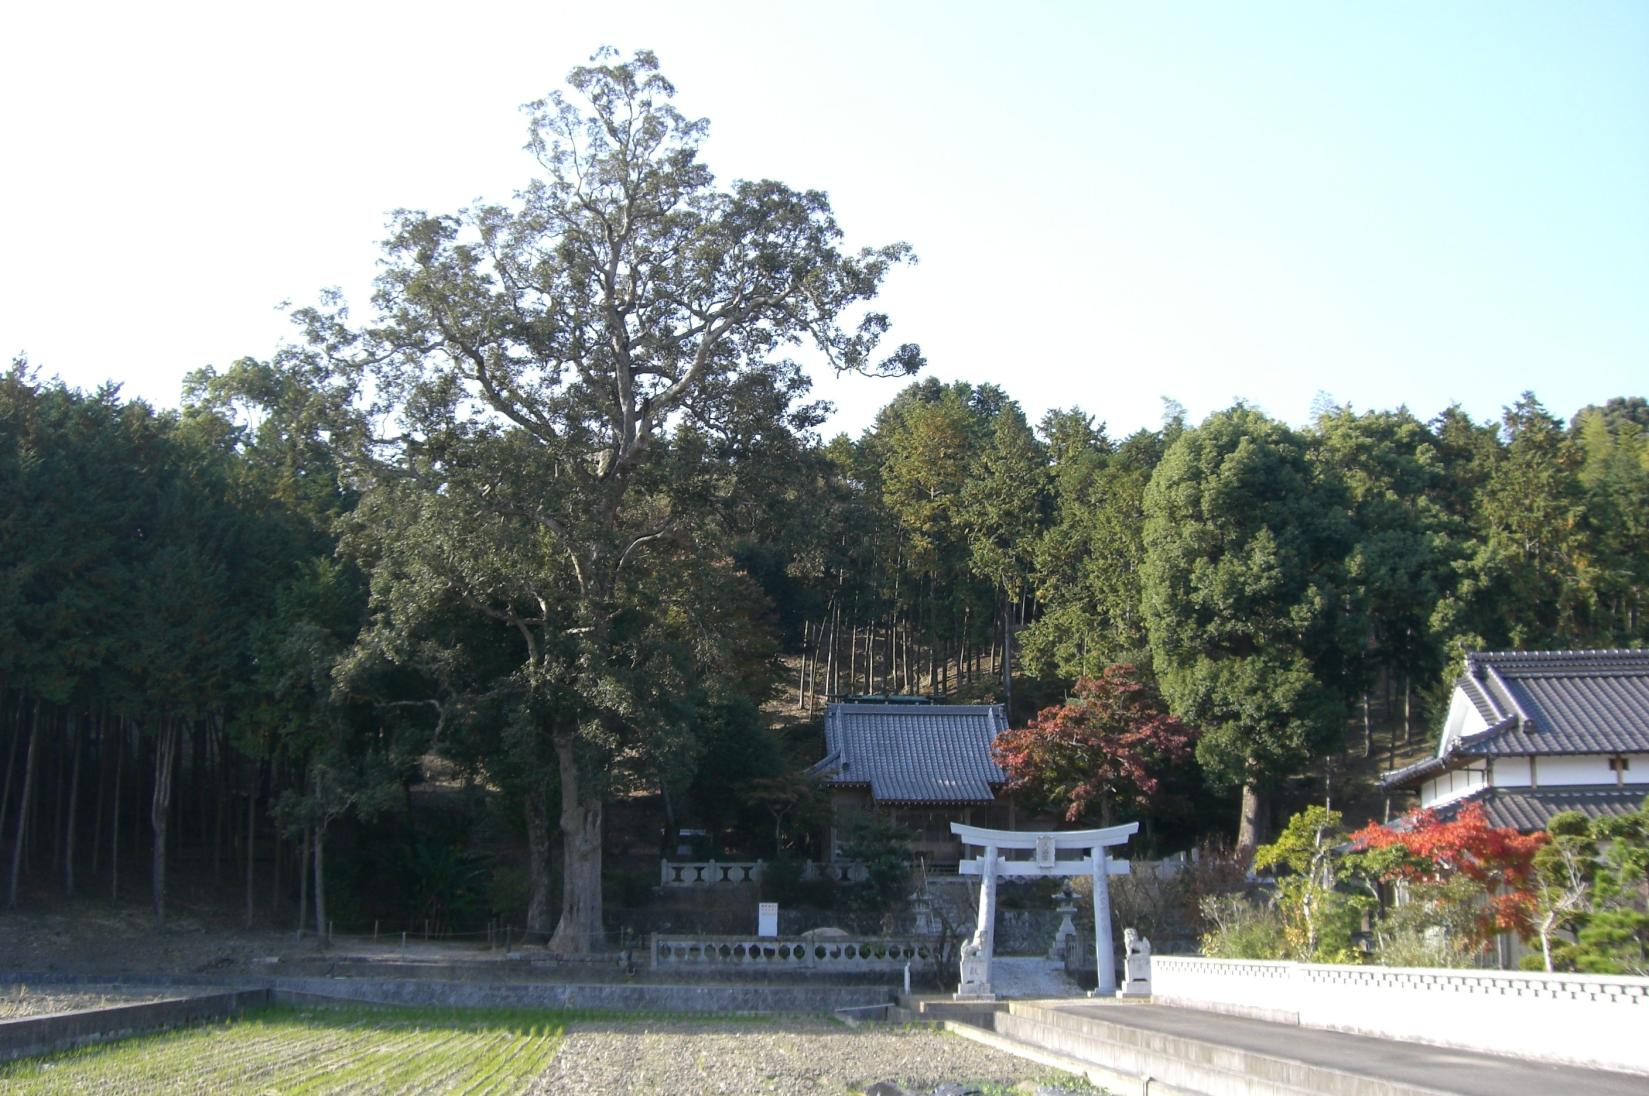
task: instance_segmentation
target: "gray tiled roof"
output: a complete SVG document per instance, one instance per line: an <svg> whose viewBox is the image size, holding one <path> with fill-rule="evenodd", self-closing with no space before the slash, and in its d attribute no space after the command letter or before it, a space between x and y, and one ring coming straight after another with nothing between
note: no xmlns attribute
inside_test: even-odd
<svg viewBox="0 0 1649 1096"><path fill-rule="evenodd" d="M1609 650L1605 651L1512 652L1475 653L1467 656L1467 672L1457 682L1495 731L1461 743L1459 751L1473 756L1649 752L1649 650Z"/></svg>
<svg viewBox="0 0 1649 1096"><path fill-rule="evenodd" d="M1005 773L990 759L990 744L1007 725L1000 705L938 705L832 704L827 707L825 722L826 756L813 770L829 774L825 783L837 786L868 786L876 802L915 803L990 802L994 797L993 786L1005 781Z"/></svg>
<svg viewBox="0 0 1649 1096"><path fill-rule="evenodd" d="M1590 819L1609 816L1622 816L1637 810L1649 796L1649 785L1619 786L1572 786L1537 788L1491 787L1475 792L1437 808L1437 813L1443 821L1452 820L1466 804L1481 803L1487 820L1494 827L1511 827L1526 832L1544 829L1552 816L1563 811L1577 810Z"/></svg>

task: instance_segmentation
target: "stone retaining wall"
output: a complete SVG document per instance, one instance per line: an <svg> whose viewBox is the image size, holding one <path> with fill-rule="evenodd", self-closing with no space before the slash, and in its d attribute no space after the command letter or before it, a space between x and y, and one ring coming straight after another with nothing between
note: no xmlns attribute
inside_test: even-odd
<svg viewBox="0 0 1649 1096"><path fill-rule="evenodd" d="M0 1061L33 1056L182 1025L220 1019L269 1002L270 992L266 988L205 994L144 1003L118 1005L0 1021Z"/></svg>
<svg viewBox="0 0 1649 1096"><path fill-rule="evenodd" d="M495 1007L660 1012L828 1012L838 1008L880 1004L893 1000L895 978L885 975L883 984L829 985L807 984L667 984L649 981L599 984L449 980L424 978L320 977L151 976L126 980L36 972L15 976L0 973L0 979L43 985L131 985L193 988L204 994L212 990L247 990L272 994L274 1000L298 1002L311 999L442 1007Z"/></svg>
<svg viewBox="0 0 1649 1096"><path fill-rule="evenodd" d="M1312 964L1167 956L1151 956L1152 1001L1320 1028L1415 1041L1555 1062L1649 1074L1649 978L1596 975Z"/></svg>
<svg viewBox="0 0 1649 1096"><path fill-rule="evenodd" d="M363 1003L419 1006L578 1009L623 1012L740 1013L785 1012L826 1012L840 1008L882 1004L894 1000L893 987L835 986L607 984L603 985L517 984L317 978L284 978L276 980L274 991L277 1001L345 1000Z"/></svg>

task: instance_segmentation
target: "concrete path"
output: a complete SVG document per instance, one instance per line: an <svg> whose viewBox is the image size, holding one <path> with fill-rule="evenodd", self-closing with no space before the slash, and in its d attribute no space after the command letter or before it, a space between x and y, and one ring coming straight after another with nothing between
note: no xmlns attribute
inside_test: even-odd
<svg viewBox="0 0 1649 1096"><path fill-rule="evenodd" d="M1187 1008L1119 1002L1040 1001L1044 1007L1181 1038L1196 1039L1325 1068L1466 1096L1645 1096L1649 1091L1649 1076L1568 1067L1411 1042L1383 1039L1248 1019Z"/></svg>
<svg viewBox="0 0 1649 1096"><path fill-rule="evenodd" d="M1004 957L992 956L990 974L992 990L997 997L1003 999L1065 998L1083 998L1085 993L1065 974L1062 961L1036 957Z"/></svg>

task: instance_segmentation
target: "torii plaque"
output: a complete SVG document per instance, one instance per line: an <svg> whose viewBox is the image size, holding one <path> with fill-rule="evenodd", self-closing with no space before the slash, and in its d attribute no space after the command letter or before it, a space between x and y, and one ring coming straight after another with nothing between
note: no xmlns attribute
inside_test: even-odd
<svg viewBox="0 0 1649 1096"><path fill-rule="evenodd" d="M1112 996L1116 990L1108 882L1109 875L1129 875L1129 861L1109 859L1106 848L1123 845L1140 828L1138 822L1108 828L1078 831L1017 831L995 830L952 823L950 829L965 845L983 848L983 853L959 863L959 874L982 877L976 934L962 946L961 979L957 999L994 999L990 979L997 877L1067 877L1087 874L1092 876L1095 913L1095 939L1098 980L1095 996ZM1032 859L1004 859L998 854L1001 849L1032 849ZM1085 849L1089 854L1079 859L1059 859L1060 849Z"/></svg>

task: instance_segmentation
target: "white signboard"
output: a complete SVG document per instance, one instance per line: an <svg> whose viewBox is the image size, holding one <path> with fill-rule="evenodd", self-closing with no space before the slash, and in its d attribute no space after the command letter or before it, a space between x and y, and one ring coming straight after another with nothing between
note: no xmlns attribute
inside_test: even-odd
<svg viewBox="0 0 1649 1096"><path fill-rule="evenodd" d="M757 936L766 938L776 937L778 933L778 904L773 902L763 902L758 904L758 923Z"/></svg>

